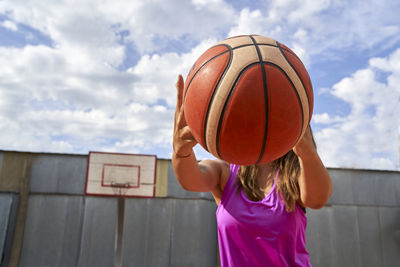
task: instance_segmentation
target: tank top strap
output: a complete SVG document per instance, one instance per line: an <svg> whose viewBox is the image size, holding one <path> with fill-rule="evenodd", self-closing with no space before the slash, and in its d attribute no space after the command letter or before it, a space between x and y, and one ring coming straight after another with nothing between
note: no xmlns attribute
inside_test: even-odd
<svg viewBox="0 0 400 267"><path fill-rule="evenodd" d="M230 165L230 173L234 175L236 177L237 174L240 168L240 167L239 165L231 164Z"/></svg>
<svg viewBox="0 0 400 267"><path fill-rule="evenodd" d="M224 189L224 192L226 192L226 194L230 194L231 191L234 190L234 189L236 185L236 177L240 168L240 166L239 165L231 164L230 167L230 174L227 182Z"/></svg>

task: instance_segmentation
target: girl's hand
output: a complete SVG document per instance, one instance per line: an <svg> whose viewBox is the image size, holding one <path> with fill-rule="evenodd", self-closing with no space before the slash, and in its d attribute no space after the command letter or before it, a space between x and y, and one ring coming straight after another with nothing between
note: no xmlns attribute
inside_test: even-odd
<svg viewBox="0 0 400 267"><path fill-rule="evenodd" d="M184 157L188 156L192 153L192 149L197 143L192 134L189 127L186 123L184 115L184 109L182 101L183 99L184 82L182 76L178 75L178 80L176 84L177 92L177 101L175 113L174 127L173 140L173 150L175 154L178 158L180 157Z"/></svg>
<svg viewBox="0 0 400 267"><path fill-rule="evenodd" d="M301 140L297 143L293 149L294 152L298 157L303 158L310 156L314 156L317 153L315 141L314 141L311 128L309 125L306 131Z"/></svg>

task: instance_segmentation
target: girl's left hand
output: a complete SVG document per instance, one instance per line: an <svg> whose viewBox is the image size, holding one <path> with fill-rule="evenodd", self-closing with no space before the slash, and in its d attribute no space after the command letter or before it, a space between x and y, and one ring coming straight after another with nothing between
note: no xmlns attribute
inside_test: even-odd
<svg viewBox="0 0 400 267"><path fill-rule="evenodd" d="M313 138L312 131L310 126L309 125L306 131L301 140L297 143L293 149L294 153L299 157L302 158L313 155L317 153L316 146L315 142Z"/></svg>

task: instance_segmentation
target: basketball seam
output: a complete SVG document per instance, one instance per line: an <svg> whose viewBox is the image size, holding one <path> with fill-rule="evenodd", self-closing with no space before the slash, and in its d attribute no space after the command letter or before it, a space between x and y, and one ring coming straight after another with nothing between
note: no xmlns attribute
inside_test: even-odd
<svg viewBox="0 0 400 267"><path fill-rule="evenodd" d="M218 125L216 136L216 141L217 139L216 146L216 150L219 157L222 158L219 149L219 143L220 133L222 126L222 124L224 117L225 112L228 105L230 101L230 99L236 86L242 75L246 70L255 65L260 64L260 62L254 62L244 67L239 73L235 80L235 81L232 86L224 103L219 120Z"/></svg>
<svg viewBox="0 0 400 267"><path fill-rule="evenodd" d="M277 42L278 46L279 49L281 53L284 57L287 62L292 68L298 77L302 84L306 95L307 95L307 101L309 108L309 123L310 121L312 116L311 112L310 99L309 99L310 97L308 93L307 89L303 80L299 74L297 70L293 65L288 59L284 52L282 50L283 48L281 47L279 42ZM284 49L287 51L289 50ZM297 55L296 57L298 58ZM303 131L303 128L302 129Z"/></svg>
<svg viewBox="0 0 400 267"><path fill-rule="evenodd" d="M301 61L301 59L292 51L284 47L281 47L281 49L286 51L294 56L299 60Z"/></svg>
<svg viewBox="0 0 400 267"><path fill-rule="evenodd" d="M265 121L264 136L260 154L256 164L260 162L262 158L265 151L266 141L268 133L268 115L269 111L268 94L266 71L264 66L262 57L261 52L255 39L251 36L250 37L253 42L257 52L262 73L263 81L264 94L265 106L265 116L266 120Z"/></svg>
<svg viewBox="0 0 400 267"><path fill-rule="evenodd" d="M207 124L210 107L213 100L216 92L215 92L222 78L225 74L231 63L232 52L232 48L229 45L225 44L221 44L212 47L209 49L220 46L225 46L228 50L222 52L214 56L210 59L208 60L202 65L199 68L193 75L190 81L189 82L185 92L184 93L184 97L183 101L185 101L188 92L191 84L194 79L200 71L201 70L208 64L215 59L224 54L229 52L231 56L230 55L228 64L215 87L212 95L210 100L208 104L206 115L202 127L204 135L203 134L204 142L204 147L207 151L208 149L206 137L207 129Z"/></svg>
<svg viewBox="0 0 400 267"><path fill-rule="evenodd" d="M252 46L256 46L255 43L251 44L247 44L238 46L233 48L227 44L220 44L212 47L212 48L220 46L225 46L228 50L220 53L208 60L198 69L190 80L184 95L184 99L185 99L190 87L192 82L199 72L202 69L213 60L222 55L229 52L230 54L229 61L224 71L220 77L214 89L207 108L204 124L202 125L203 131L204 149L208 150L207 140L206 135L207 137L207 125L209 117L210 110L217 92L218 87L230 66L232 61L232 56L233 50L245 47ZM216 142L217 153L220 157L219 149L218 140L219 133L217 132ZM275 45L262 43L261 45L276 47ZM264 153L264 149L262 149L262 154ZM260 58L261 54L258 54L259 58ZM255 42L251 36L250 38ZM265 75L265 70L263 72ZM255 48L258 49L258 47Z"/></svg>
<svg viewBox="0 0 400 267"><path fill-rule="evenodd" d="M236 47L231 48L233 49L233 50L244 47L251 46L259 45L260 47L260 45L265 46L277 47L276 45L265 43L254 43L250 44L246 44L240 45Z"/></svg>
<svg viewBox="0 0 400 267"><path fill-rule="evenodd" d="M199 68L195 73L189 82L189 83L186 90L184 95L184 99L185 99L190 86L193 80L201 69L207 65L210 62L216 58L232 50L232 49L229 45L223 44L219 44L221 45L214 46L209 49L211 49L215 47L221 46L225 46L228 50L227 50L216 55L210 59L208 60L201 66Z"/></svg>
<svg viewBox="0 0 400 267"><path fill-rule="evenodd" d="M303 108L300 96L296 89L296 87L293 82L290 78L288 74L285 72L283 68L282 68L278 65L272 62L264 61L261 63L266 64L267 64L275 67L283 73L292 86L293 91L295 92L298 100L301 111L301 118L302 116L301 122L302 124L300 133L298 137L297 138L295 143L297 143L301 135L304 125L304 115Z"/></svg>
<svg viewBox="0 0 400 267"><path fill-rule="evenodd" d="M190 86L193 80L196 76L199 71L209 63L216 58L228 52L232 52L234 50L245 47L250 46L254 46L254 44L248 44L242 45L235 47L232 48L230 45L226 44L220 44L209 48L211 49L215 47L222 46L224 46L228 48L229 49L216 55L210 59L208 60L201 66L199 68L190 80L186 90L184 94L184 100L186 96ZM280 47L271 44L263 43L258 43L258 45L268 46L275 47L279 48Z"/></svg>
<svg viewBox="0 0 400 267"><path fill-rule="evenodd" d="M212 105L218 88L222 80L225 76L231 64L232 60L232 49L229 45L228 47L228 51L230 55L228 64L226 66L224 71L220 77L213 91L213 93L208 104L207 110L203 127L204 129L203 134L204 132L204 146L206 150L208 150L207 139L206 137L207 133L207 125L209 117L210 110Z"/></svg>

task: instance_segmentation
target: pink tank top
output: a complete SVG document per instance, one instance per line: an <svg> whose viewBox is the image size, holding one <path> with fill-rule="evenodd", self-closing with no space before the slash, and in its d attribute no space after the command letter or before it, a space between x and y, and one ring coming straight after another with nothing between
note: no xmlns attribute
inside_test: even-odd
<svg viewBox="0 0 400 267"><path fill-rule="evenodd" d="M243 190L238 191L238 186L236 182L236 178L239 168L237 165L231 165L231 169L230 176L225 186L220 203L216 211L221 267L232 267L285 266L289 267L300 266L311 266L308 251L307 253L305 242L305 232L307 221L305 214L300 205L296 203L296 208L294 212L286 212L284 204L278 195L275 189L279 171L277 172L273 186L269 194L262 201L253 201L249 200Z"/></svg>

